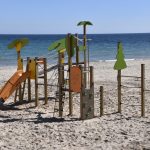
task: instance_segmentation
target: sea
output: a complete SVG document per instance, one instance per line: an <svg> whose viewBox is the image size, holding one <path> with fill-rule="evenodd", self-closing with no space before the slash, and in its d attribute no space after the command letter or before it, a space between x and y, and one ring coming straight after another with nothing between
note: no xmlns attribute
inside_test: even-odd
<svg viewBox="0 0 150 150"><path fill-rule="evenodd" d="M139 33L133 34L88 34L87 37L87 42L89 53L89 60L93 62L100 61L112 61L116 59L117 49L117 44L118 42L122 42L123 46L124 54L126 60L145 59L150 59L150 33ZM49 46L54 42L67 36L62 34L44 35L16 35L10 35L6 34L4 35L0 34L0 66L10 66L15 65L17 64L16 57L17 59L17 54L15 49L8 49L7 46L9 43L16 39L23 38L28 38L30 42L29 43L28 45L21 50L21 55L24 60L28 57L34 58L35 57L47 57L50 64L53 59L56 60L56 56L54 54L53 56L54 52L57 56L57 51L56 53L54 49L53 55L48 49ZM82 39L83 39L83 35L78 35L80 40L79 39L79 44L82 45L83 44ZM48 56L51 55L50 57Z"/></svg>

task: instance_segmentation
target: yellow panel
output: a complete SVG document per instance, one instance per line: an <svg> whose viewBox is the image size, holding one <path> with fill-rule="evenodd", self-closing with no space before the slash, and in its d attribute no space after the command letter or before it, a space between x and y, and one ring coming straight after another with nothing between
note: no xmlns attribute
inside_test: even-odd
<svg viewBox="0 0 150 150"><path fill-rule="evenodd" d="M29 63L29 67L30 75L30 79L35 79L36 71L35 70L35 66L36 64L34 59L31 59Z"/></svg>
<svg viewBox="0 0 150 150"><path fill-rule="evenodd" d="M16 51L19 52L20 52L22 45L22 43L20 41L16 46Z"/></svg>
<svg viewBox="0 0 150 150"><path fill-rule="evenodd" d="M65 58L64 59L65 55L64 57L64 51L61 51L61 57L62 55L61 60L61 64L64 64ZM64 48L63 50L65 50Z"/></svg>
<svg viewBox="0 0 150 150"><path fill-rule="evenodd" d="M59 51L59 53L63 53L67 50L65 49L63 49Z"/></svg>
<svg viewBox="0 0 150 150"><path fill-rule="evenodd" d="M20 58L18 60L18 66L17 70L23 70L23 60L24 59Z"/></svg>

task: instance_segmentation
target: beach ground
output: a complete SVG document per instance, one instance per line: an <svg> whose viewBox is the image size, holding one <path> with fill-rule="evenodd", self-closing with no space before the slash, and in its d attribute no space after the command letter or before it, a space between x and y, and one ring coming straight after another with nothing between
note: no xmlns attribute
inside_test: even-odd
<svg viewBox="0 0 150 150"><path fill-rule="evenodd" d="M67 95L64 105L64 118L58 118L57 113L53 118L54 104L54 100L49 100L47 105L43 105L44 101L40 100L40 105L35 108L34 105L34 101L20 105L13 105L14 94L8 99L5 105L9 105L6 110L0 110L0 150L27 150L25 149L34 150L49 150L54 149L61 150L65 150L69 149L74 150L78 149L85 150L135 150L150 149L150 92L145 92L145 117L141 117L141 103L140 88L122 88L122 114L117 113L117 71L113 70L114 61L106 62L94 62L90 64L94 66L95 95L95 118L83 121L79 120L79 95L74 94L73 105L73 116L68 117L68 100ZM135 60L133 61L127 61L127 68L122 71L122 74L130 76L141 76L141 63L145 64L145 72L146 80L145 78L146 89L150 91L150 60ZM2 87L4 84L17 69L14 67L8 66L6 67L0 67L0 86ZM99 110L99 87L104 86L104 116L100 117ZM140 87L140 80L133 78L122 78L122 84L133 87ZM43 96L43 88L39 87L39 95ZM25 99L27 99L27 94L25 94ZM32 92L33 96L34 98L34 92Z"/></svg>

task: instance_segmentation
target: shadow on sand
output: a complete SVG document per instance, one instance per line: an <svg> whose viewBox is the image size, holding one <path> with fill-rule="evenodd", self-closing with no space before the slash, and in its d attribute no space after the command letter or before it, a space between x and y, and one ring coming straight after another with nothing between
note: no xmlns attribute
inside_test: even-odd
<svg viewBox="0 0 150 150"><path fill-rule="evenodd" d="M0 115L0 118L2 118L2 120L0 120L0 123L4 123L17 122L25 122L38 124L41 123L55 123L53 122L57 123L55 122L59 123L66 122L79 121L79 119L77 118L70 118L67 120L63 118L59 118L58 116L58 118L54 117L47 118L43 118L41 114L43 114L39 112L37 115L38 116L34 118L22 119L23 118L19 119L11 118L7 116L4 116ZM6 118L8 119L5 119Z"/></svg>

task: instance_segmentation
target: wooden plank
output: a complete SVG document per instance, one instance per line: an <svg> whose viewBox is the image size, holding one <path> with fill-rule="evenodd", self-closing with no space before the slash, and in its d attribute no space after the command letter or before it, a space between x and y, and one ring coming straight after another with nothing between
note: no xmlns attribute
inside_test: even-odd
<svg viewBox="0 0 150 150"><path fill-rule="evenodd" d="M71 92L77 92L77 93L81 92L81 71L79 67L77 66L73 66L72 68L71 66L70 73L70 88Z"/></svg>

